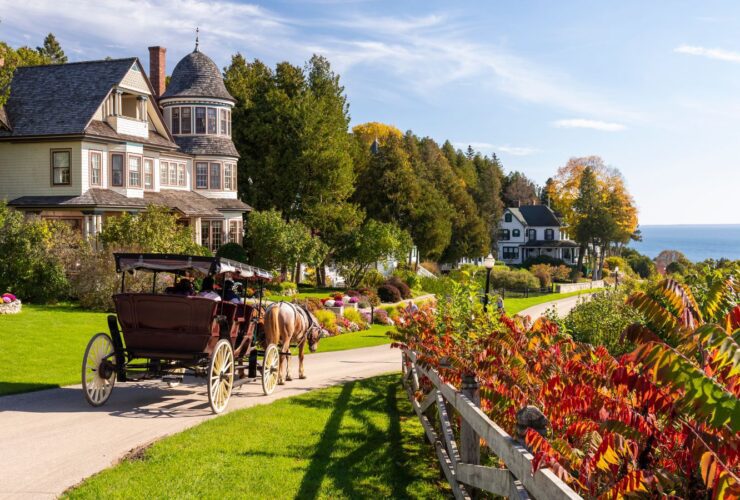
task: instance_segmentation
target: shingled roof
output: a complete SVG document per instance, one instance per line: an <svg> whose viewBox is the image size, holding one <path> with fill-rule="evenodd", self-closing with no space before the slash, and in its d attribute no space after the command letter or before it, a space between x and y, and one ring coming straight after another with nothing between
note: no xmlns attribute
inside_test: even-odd
<svg viewBox="0 0 740 500"><path fill-rule="evenodd" d="M158 192L145 192L143 198L136 198L128 197L109 189L93 188L78 196L25 196L11 200L8 204L15 207L32 208L50 208L61 207L81 209L107 208L120 209L144 209L150 204L166 206L179 211L187 216L206 217L223 217L222 210L240 211L244 212L253 210L250 206L237 199L212 199L191 191L166 189Z"/></svg>
<svg viewBox="0 0 740 500"><path fill-rule="evenodd" d="M206 97L223 99L236 102L226 89L221 73L215 63L207 56L196 49L179 61L174 70L169 83L161 99L176 97Z"/></svg>
<svg viewBox="0 0 740 500"><path fill-rule="evenodd" d="M527 205L529 206L513 207L508 208L517 218L524 222L529 226L553 226L557 227L561 226L561 223L551 209L545 205Z"/></svg>
<svg viewBox="0 0 740 500"><path fill-rule="evenodd" d="M193 155L230 156L237 158L240 156L230 137L223 136L203 135L198 136L175 136L174 138L181 151Z"/></svg>
<svg viewBox="0 0 740 500"><path fill-rule="evenodd" d="M12 131L3 135L18 136L28 136L82 134L95 112L113 87L121 81L136 61L136 58L118 59L23 67L17 68L12 79L9 97L5 105L6 116L12 127Z"/></svg>
<svg viewBox="0 0 740 500"><path fill-rule="evenodd" d="M85 131L85 135L100 137L117 140L123 142L128 142L141 143L171 149L177 149L177 144L171 141L154 130L150 129L147 138L117 133L108 123L98 120L92 120Z"/></svg>

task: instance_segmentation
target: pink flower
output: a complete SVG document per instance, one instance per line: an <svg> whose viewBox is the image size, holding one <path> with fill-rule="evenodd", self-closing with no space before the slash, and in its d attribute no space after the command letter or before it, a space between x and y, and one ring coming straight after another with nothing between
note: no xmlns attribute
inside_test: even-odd
<svg viewBox="0 0 740 500"><path fill-rule="evenodd" d="M11 301L12 300L8 297L6 296L5 295L2 299L4 303L10 303Z"/></svg>
<svg viewBox="0 0 740 500"><path fill-rule="evenodd" d="M14 295L10 293L6 293L2 295L3 301L6 301L3 299L7 298L10 299L6 302L12 302L18 299L17 298L15 295Z"/></svg>
<svg viewBox="0 0 740 500"><path fill-rule="evenodd" d="M359 301L357 297L352 297L349 299L349 303L354 304L354 303L358 303Z"/></svg>
<svg viewBox="0 0 740 500"><path fill-rule="evenodd" d="M334 302L334 306L337 307L343 307L344 305L344 303L340 300L338 300Z"/></svg>

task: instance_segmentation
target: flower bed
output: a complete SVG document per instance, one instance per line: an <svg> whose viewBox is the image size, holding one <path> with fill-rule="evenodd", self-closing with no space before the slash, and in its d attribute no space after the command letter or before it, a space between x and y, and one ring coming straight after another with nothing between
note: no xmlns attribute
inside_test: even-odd
<svg viewBox="0 0 740 500"><path fill-rule="evenodd" d="M14 295L9 293L2 294L0 301L0 314L15 314L20 313L22 308L22 304L20 300Z"/></svg>

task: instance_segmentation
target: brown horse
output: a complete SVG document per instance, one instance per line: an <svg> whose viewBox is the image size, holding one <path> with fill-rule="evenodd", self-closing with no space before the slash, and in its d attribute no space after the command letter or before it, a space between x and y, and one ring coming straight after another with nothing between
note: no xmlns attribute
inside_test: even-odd
<svg viewBox="0 0 740 500"><path fill-rule="evenodd" d="M280 352L280 358L278 376L278 384L282 384L286 381L292 380L289 367L291 345L295 343L298 347L299 365L299 378L304 379L304 349L306 341L311 352L315 352L317 347L320 335L320 324L312 313L294 304L285 302L278 302L269 305L266 310L264 323L265 335L265 348L270 344L276 344Z"/></svg>

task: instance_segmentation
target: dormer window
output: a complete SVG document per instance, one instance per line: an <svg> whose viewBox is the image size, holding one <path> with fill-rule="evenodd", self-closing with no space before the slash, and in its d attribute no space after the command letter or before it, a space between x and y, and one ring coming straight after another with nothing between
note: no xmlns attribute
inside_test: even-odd
<svg viewBox="0 0 740 500"><path fill-rule="evenodd" d="M507 222L512 222L512 214L508 212L504 214L504 221Z"/></svg>

